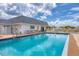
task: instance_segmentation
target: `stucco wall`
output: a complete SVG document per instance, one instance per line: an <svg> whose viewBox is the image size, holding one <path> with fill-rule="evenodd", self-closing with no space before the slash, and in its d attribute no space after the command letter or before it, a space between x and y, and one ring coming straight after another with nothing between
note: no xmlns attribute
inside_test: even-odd
<svg viewBox="0 0 79 59"><path fill-rule="evenodd" d="M0 34L3 34L3 27L4 26L0 25Z"/></svg>
<svg viewBox="0 0 79 59"><path fill-rule="evenodd" d="M10 26L6 27L8 26L4 27L4 25L0 25L0 34L11 34L11 27Z"/></svg>
<svg viewBox="0 0 79 59"><path fill-rule="evenodd" d="M41 30L41 26L39 25L32 24L24 23L20 23L18 24L12 24L12 26L10 26L7 28L2 25L0 25L0 34L20 34L23 33L21 34L26 33L32 31L36 31L34 30L39 31ZM31 26L34 26L34 29L31 28Z"/></svg>
<svg viewBox="0 0 79 59"><path fill-rule="evenodd" d="M39 25L29 24L23 24L19 25L22 27L19 29L19 32L25 33L25 32L37 30L40 31L41 27ZM32 29L31 28L30 29L31 25L35 27L36 28Z"/></svg>

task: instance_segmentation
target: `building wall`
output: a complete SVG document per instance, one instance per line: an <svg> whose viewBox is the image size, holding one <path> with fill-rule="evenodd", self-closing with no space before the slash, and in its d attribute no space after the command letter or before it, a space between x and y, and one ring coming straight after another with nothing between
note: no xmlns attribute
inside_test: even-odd
<svg viewBox="0 0 79 59"><path fill-rule="evenodd" d="M11 26L9 25L2 24L4 25L0 25L0 34L11 34Z"/></svg>
<svg viewBox="0 0 79 59"><path fill-rule="evenodd" d="M27 33L31 31L36 31L34 30L39 31L41 30L39 29L41 29L39 25L29 24L23 24L19 25L21 26L20 30L18 31L22 33ZM32 30L31 26L35 26L34 27Z"/></svg>
<svg viewBox="0 0 79 59"><path fill-rule="evenodd" d="M21 29L21 25L20 24L16 25L18 24L14 24L13 26L12 24L12 34L20 34L20 31L19 30Z"/></svg>
<svg viewBox="0 0 79 59"><path fill-rule="evenodd" d="M0 34L22 34L31 32L36 31L41 31L41 27L43 26L33 24L21 23L15 23L17 24L13 24L9 26L4 27L5 23L4 25L0 25ZM31 28L31 26L34 26L34 28ZM44 29L46 29L45 26Z"/></svg>
<svg viewBox="0 0 79 59"><path fill-rule="evenodd" d="M0 25L0 34L3 34L3 27L4 26Z"/></svg>
<svg viewBox="0 0 79 59"><path fill-rule="evenodd" d="M23 34L36 31L40 31L41 30L41 26L40 25L30 24L22 23L18 23L20 24L16 24L12 25L12 33L15 34ZM34 27L32 30L31 26L35 26Z"/></svg>

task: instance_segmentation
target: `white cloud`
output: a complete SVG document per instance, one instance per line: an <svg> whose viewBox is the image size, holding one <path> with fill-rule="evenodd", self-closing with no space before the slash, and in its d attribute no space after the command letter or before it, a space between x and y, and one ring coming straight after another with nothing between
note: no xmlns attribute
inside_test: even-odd
<svg viewBox="0 0 79 59"><path fill-rule="evenodd" d="M71 10L75 11L79 11L79 7L75 7L71 8Z"/></svg>
<svg viewBox="0 0 79 59"><path fill-rule="evenodd" d="M71 19L65 19L57 18L56 21L54 21L48 22L49 25L54 26L54 25L57 26L67 26L65 25L74 26L79 26L79 13L74 13L76 14L69 14L64 16L68 18L69 17L71 17Z"/></svg>
<svg viewBox="0 0 79 59"><path fill-rule="evenodd" d="M79 13L71 14L70 12L67 16L66 14L66 17L70 17L74 20L79 20Z"/></svg>
<svg viewBox="0 0 79 59"><path fill-rule="evenodd" d="M44 15L49 16L47 15L52 15L51 11L50 10L46 10L42 12L44 12Z"/></svg>
<svg viewBox="0 0 79 59"><path fill-rule="evenodd" d="M44 16L40 16L39 18L36 18L42 21L43 21L48 17Z"/></svg>
<svg viewBox="0 0 79 59"><path fill-rule="evenodd" d="M28 3L27 2L27 7L33 7L33 5Z"/></svg>
<svg viewBox="0 0 79 59"><path fill-rule="evenodd" d="M26 6L26 11L25 11L20 14L26 15L24 16L32 17L38 14L39 13L43 13L43 15L36 19L42 20L40 21L44 21L47 17L48 16L52 15L51 10L51 9L53 6L53 4L40 4L39 6L31 4L26 4L27 8ZM48 5L50 8L47 8Z"/></svg>
<svg viewBox="0 0 79 59"><path fill-rule="evenodd" d="M52 15L51 10L51 9L56 7L56 3L51 3L47 4L45 3L36 5L27 3L19 4L12 5L12 2L11 4L9 3L10 4L5 3L4 4L0 4L0 7L1 5L4 9L5 7L5 10L1 9L4 11L6 10L6 11L10 12L14 10L16 13L19 13L26 16L31 17L32 17L38 14L39 12L45 14L42 16L47 16ZM21 10L19 10L18 11L17 6L21 6L20 7ZM11 6L12 6L12 7L11 8ZM9 8L9 9L8 10L8 8Z"/></svg>
<svg viewBox="0 0 79 59"><path fill-rule="evenodd" d="M53 8L55 8L57 6L56 3L53 3L52 5L51 3L51 7L53 4Z"/></svg>
<svg viewBox="0 0 79 59"><path fill-rule="evenodd" d="M47 23L51 26L59 26L57 27L62 26L68 26L66 25L73 26L79 26L79 22L72 19L68 19L70 20L64 20L62 21L58 20L49 22Z"/></svg>
<svg viewBox="0 0 79 59"><path fill-rule="evenodd" d="M53 8L53 4L42 4L41 6L37 7L37 12L45 13L43 14L47 16L53 14L51 12L51 8ZM47 8L48 5L49 8Z"/></svg>
<svg viewBox="0 0 79 59"><path fill-rule="evenodd" d="M38 6L37 5L33 5L33 4L26 4L28 6L28 11L32 14L32 16L38 14L39 12L44 14L44 16L52 15L52 13L51 13L51 8L53 8L53 4L41 4ZM55 5L55 4L54 4ZM48 6L48 7L47 7ZM55 7L55 6L54 6ZM28 12L27 13L28 13Z"/></svg>
<svg viewBox="0 0 79 59"><path fill-rule="evenodd" d="M10 8L10 11L14 10L18 7L16 6L12 6L14 7Z"/></svg>
<svg viewBox="0 0 79 59"><path fill-rule="evenodd" d="M8 19L14 17L15 17L17 16L9 15L3 11L1 9L0 11L0 19Z"/></svg>

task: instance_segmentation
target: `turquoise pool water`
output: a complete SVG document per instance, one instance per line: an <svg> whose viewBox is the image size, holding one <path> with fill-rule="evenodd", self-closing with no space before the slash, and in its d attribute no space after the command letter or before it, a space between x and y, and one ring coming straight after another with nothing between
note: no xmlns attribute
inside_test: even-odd
<svg viewBox="0 0 79 59"><path fill-rule="evenodd" d="M13 38L9 40L0 41L0 55L5 56L61 56L63 51L64 46L67 39L68 35L60 34L38 34L40 35L35 35L23 37L17 38Z"/></svg>

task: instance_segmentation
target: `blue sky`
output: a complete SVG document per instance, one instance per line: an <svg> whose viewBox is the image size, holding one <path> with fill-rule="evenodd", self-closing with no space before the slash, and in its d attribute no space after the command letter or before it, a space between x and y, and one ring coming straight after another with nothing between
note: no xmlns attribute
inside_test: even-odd
<svg viewBox="0 0 79 59"><path fill-rule="evenodd" d="M11 4L13 3L7 4L2 4L4 3L0 4L0 18L4 18L7 19L12 17L16 17L17 16L22 15L34 18L38 20L45 21L49 23L47 24L54 26L52 25L59 26L69 25L72 26L79 26L79 3L54 3L56 4L50 3L35 3L31 4L21 3L15 3Z"/></svg>

